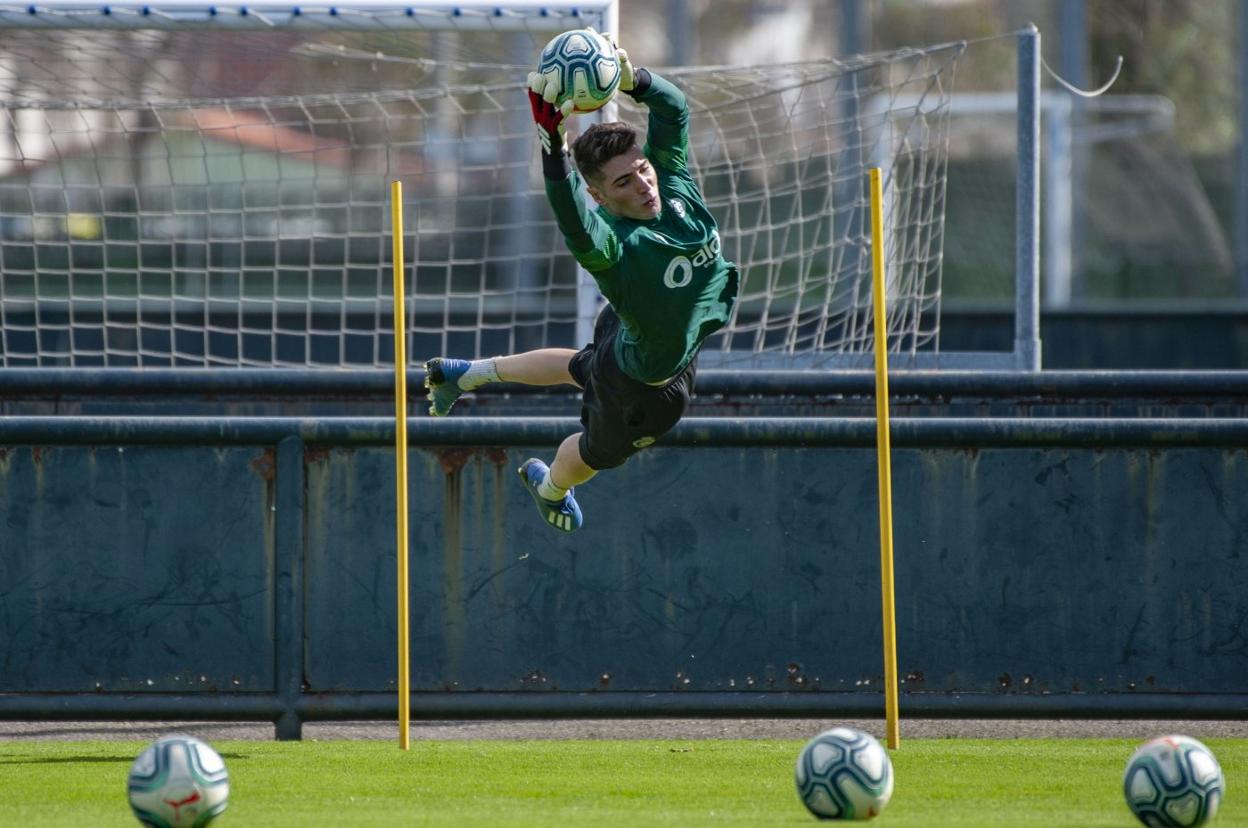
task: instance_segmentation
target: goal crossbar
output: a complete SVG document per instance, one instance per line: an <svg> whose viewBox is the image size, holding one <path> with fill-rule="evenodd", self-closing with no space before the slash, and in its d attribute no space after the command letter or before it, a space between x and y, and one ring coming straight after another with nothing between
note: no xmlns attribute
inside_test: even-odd
<svg viewBox="0 0 1248 828"><path fill-rule="evenodd" d="M390 0L350 0L338 3L238 2L205 3L200 0L159 0L139 3L134 0L87 2L80 0L41 0L36 3L0 3L0 28L183 29L189 27L264 30L282 28L315 30L334 28L342 30L379 29L528 31L536 28L547 29L571 22L598 27L609 24L615 16L616 1L550 2L543 0L511 0L503 3L441 2Z"/></svg>

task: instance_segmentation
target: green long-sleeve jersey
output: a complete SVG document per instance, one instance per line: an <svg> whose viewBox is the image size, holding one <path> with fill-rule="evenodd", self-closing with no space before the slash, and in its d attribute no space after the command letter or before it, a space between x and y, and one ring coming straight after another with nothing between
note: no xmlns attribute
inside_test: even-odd
<svg viewBox="0 0 1248 828"><path fill-rule="evenodd" d="M735 266L723 258L717 226L687 165L689 111L682 91L651 72L648 87L635 97L649 108L647 140L644 153L656 170L662 211L657 218L641 221L615 216L603 209L591 210L580 195L581 177L574 171L561 180L546 180L546 191L566 244L578 262L591 274L621 320L621 331L614 345L617 362L625 373L642 382L654 383L677 375L694 357L705 338L726 324L737 295L739 281Z"/></svg>

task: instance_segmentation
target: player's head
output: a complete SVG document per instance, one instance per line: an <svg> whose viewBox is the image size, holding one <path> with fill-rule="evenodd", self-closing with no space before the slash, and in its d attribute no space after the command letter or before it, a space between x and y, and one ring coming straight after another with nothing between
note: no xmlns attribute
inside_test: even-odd
<svg viewBox="0 0 1248 828"><path fill-rule="evenodd" d="M657 174L639 145L637 131L625 123L614 122L592 124L572 145L573 155L577 166L586 181L588 190L594 200L613 215L638 220L648 220L657 217L661 211Z"/></svg>

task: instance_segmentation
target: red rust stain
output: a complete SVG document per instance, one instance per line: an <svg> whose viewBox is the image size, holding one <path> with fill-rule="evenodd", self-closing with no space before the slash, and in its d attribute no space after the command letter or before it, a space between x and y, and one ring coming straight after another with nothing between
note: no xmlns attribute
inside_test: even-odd
<svg viewBox="0 0 1248 828"><path fill-rule="evenodd" d="M275 450L271 448L265 448L260 457L255 458L250 464L251 468L255 472L263 479L267 481L272 481L275 477L275 469L276 465Z"/></svg>
<svg viewBox="0 0 1248 828"><path fill-rule="evenodd" d="M328 461L331 453L329 448L322 446L304 446L304 459L305 465L311 465L315 463L323 463Z"/></svg>
<svg viewBox="0 0 1248 828"><path fill-rule="evenodd" d="M472 448L453 447L451 448L435 449L434 451L445 474L454 475L463 468L474 453Z"/></svg>
<svg viewBox="0 0 1248 828"><path fill-rule="evenodd" d="M37 464L41 464L43 460L43 447L39 446L31 447L31 453L33 462Z"/></svg>
<svg viewBox="0 0 1248 828"><path fill-rule="evenodd" d="M508 461L507 454L504 449L496 447L477 448L473 447L449 447L438 449L430 449L436 456L445 474L449 476L458 473L475 456L480 456L487 462L500 468L506 465Z"/></svg>

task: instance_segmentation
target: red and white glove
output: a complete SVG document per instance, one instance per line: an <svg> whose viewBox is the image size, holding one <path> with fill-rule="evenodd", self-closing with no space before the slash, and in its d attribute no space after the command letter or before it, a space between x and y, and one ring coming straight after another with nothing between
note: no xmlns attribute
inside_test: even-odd
<svg viewBox="0 0 1248 828"><path fill-rule="evenodd" d="M564 150L565 118L572 112L574 104L571 100L565 101L561 108L554 103L559 91L558 86L554 79L532 71L528 76L528 94L533 117L543 152L548 155Z"/></svg>

